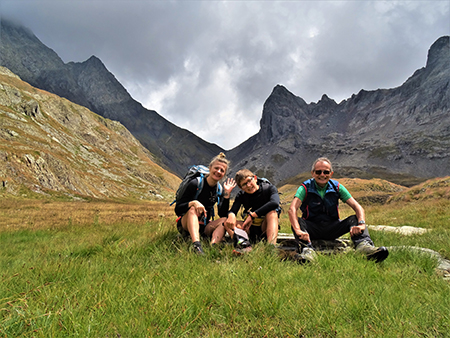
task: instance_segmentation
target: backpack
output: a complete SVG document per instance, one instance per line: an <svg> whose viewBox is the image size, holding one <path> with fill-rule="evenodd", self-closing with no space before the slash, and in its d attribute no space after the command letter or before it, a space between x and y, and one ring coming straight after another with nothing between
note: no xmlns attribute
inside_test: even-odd
<svg viewBox="0 0 450 338"><path fill-rule="evenodd" d="M258 181L266 183L273 185L267 178L261 177L257 177L257 183Z"/></svg>
<svg viewBox="0 0 450 338"><path fill-rule="evenodd" d="M179 186L177 190L175 200L169 205L171 206L175 203L182 197L185 192L187 186L192 179L197 179L197 190L194 199L197 199L203 187L205 177L209 174L209 170L206 166L202 165L192 165L188 170ZM223 193L223 188L222 186L218 181L217 186L217 199L218 206L220 203L220 199ZM214 217L214 206L211 211L211 217Z"/></svg>
<svg viewBox="0 0 450 338"><path fill-rule="evenodd" d="M273 185L267 178L261 177L257 177L257 182L262 183L266 183L272 185ZM283 210L281 204L281 200L280 203L277 209L276 210L279 216ZM277 190L279 195L283 194L279 192L277 188Z"/></svg>
<svg viewBox="0 0 450 338"><path fill-rule="evenodd" d="M275 188L277 187L269 181L269 179L262 177L257 177L256 180L258 185L259 185L263 183L269 184L275 186ZM241 210L240 212L241 216L245 221L245 219L248 215L248 211L244 209L243 204L240 209ZM282 208L281 201L280 202L278 206L275 210L279 216L283 210ZM281 195L281 194L279 191L278 194ZM278 189L276 190L278 191Z"/></svg>

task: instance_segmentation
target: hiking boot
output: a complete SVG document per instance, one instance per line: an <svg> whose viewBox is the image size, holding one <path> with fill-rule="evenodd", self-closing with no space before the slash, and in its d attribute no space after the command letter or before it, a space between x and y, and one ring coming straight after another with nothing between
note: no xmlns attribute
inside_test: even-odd
<svg viewBox="0 0 450 338"><path fill-rule="evenodd" d="M200 242L194 242L192 248L194 252L198 255L205 255L204 251L203 250L202 246Z"/></svg>
<svg viewBox="0 0 450 338"><path fill-rule="evenodd" d="M240 249L244 249L250 247L251 247L251 245L250 241L246 240L242 240L238 242L237 243L235 247L235 248Z"/></svg>
<svg viewBox="0 0 450 338"><path fill-rule="evenodd" d="M248 235L244 230L237 228L234 229L233 243L235 248L239 249L243 249L251 246L251 244L249 240Z"/></svg>
<svg viewBox="0 0 450 338"><path fill-rule="evenodd" d="M311 263L315 261L317 257L317 254L314 249L311 248L313 247L304 247L301 253L296 253L292 256L294 260L301 264Z"/></svg>
<svg viewBox="0 0 450 338"><path fill-rule="evenodd" d="M303 248L301 255L307 259L309 261L313 261L317 258L317 254L315 250L309 247L304 247L306 248Z"/></svg>
<svg viewBox="0 0 450 338"><path fill-rule="evenodd" d="M387 257L388 257L389 253L387 248L383 246L379 247L375 247L374 245L367 241L362 241L356 246L355 250L356 252L364 254L368 260L373 260L377 263L384 261Z"/></svg>

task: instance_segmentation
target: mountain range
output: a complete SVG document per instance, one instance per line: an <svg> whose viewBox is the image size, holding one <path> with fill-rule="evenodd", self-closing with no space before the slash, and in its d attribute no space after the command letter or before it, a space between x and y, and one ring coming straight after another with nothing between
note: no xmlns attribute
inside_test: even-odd
<svg viewBox="0 0 450 338"><path fill-rule="evenodd" d="M349 177L392 177L394 181L403 175L418 177L442 177L450 174L450 58L449 37L445 36L438 39L429 49L426 67L418 70L399 87L391 89L380 89L373 91L363 90L338 104L324 94L319 102L308 104L301 98L296 96L280 85L276 86L264 105L260 132L234 149L230 153L236 167L249 167L277 182L285 180L302 172L309 171L312 163L318 156L327 156L335 165L334 171Z"/></svg>
<svg viewBox="0 0 450 338"><path fill-rule="evenodd" d="M335 172L351 177L389 177L394 182L406 177L426 178L450 175L450 89L450 57L449 36L442 36L429 49L426 65L417 71L398 88L369 91L363 90L338 104L325 95L316 103L308 103L281 85L276 85L264 104L259 132L227 153L232 162L231 175L238 169L246 167L278 184L292 180L296 175L309 172L313 160L320 156L327 156L333 161ZM1 25L2 43L0 48L1 64L35 87L49 91L87 108L108 119L120 121L153 155L156 162L179 176L184 174L188 166L197 163L208 163L209 159L225 149L201 139L192 133L169 122L156 112L145 108L133 99L99 59L93 56L83 63L64 63L55 52L40 42L32 32L22 26L2 20Z"/></svg>

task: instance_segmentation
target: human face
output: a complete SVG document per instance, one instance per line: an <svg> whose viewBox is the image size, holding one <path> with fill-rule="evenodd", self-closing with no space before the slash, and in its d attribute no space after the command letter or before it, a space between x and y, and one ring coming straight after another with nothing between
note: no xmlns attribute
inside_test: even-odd
<svg viewBox="0 0 450 338"><path fill-rule="evenodd" d="M226 164L222 162L217 161L213 162L209 169L210 169L210 172L209 177L215 181L220 181L224 176L226 172L227 168L227 164Z"/></svg>
<svg viewBox="0 0 450 338"><path fill-rule="evenodd" d="M333 173L330 168L330 164L326 162L321 161L316 163L314 170L312 171L312 175L316 182L318 186L323 187L325 187L331 178L333 174ZM325 175L324 171L329 173ZM320 170L320 174L318 174L319 172Z"/></svg>
<svg viewBox="0 0 450 338"><path fill-rule="evenodd" d="M249 176L242 180L241 181L239 185L241 189L245 192L249 194L253 194L255 192L259 189L259 186L257 184L256 177L254 176Z"/></svg>

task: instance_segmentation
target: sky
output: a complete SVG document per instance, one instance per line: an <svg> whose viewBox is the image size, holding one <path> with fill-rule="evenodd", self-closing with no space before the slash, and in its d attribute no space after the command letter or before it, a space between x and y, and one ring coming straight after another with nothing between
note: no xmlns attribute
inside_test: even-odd
<svg viewBox="0 0 450 338"><path fill-rule="evenodd" d="M83 62L93 55L99 58L131 95L146 108L154 110L177 126L187 129L208 142L214 143L229 151L258 132L264 103L276 85L282 85L308 103L318 101L325 94L339 103L362 90L398 87L417 70L425 66L429 47L441 36L450 35L450 0L404 1L294 1L278 1L148 0L0 0L0 14L29 28L47 46L52 49L66 62Z"/></svg>

